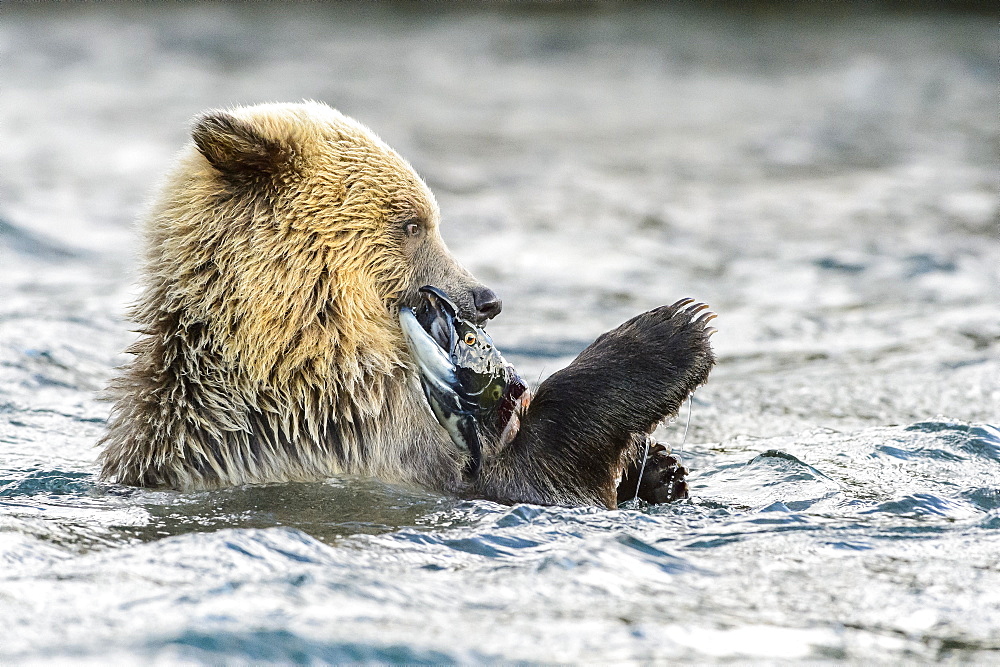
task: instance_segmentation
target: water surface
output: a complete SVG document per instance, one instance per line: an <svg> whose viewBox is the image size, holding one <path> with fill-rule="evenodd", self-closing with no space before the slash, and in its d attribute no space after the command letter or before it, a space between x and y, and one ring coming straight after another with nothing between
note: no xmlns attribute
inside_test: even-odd
<svg viewBox="0 0 1000 667"><path fill-rule="evenodd" d="M795 11L750 13L655 8L414 12L392 7L184 5L4 5L0 14L0 461L0 661L389 662L393 663L835 659L997 662L1000 654L1000 225L995 24L977 15ZM717 311L719 367L694 399L691 429L681 450L692 472L690 501L660 507L549 508L469 502L355 478L183 494L100 485L94 450L110 407L97 399L132 337L124 312L134 292L139 242L133 223L199 110L236 103L317 98L363 120L416 165L440 199L446 239L461 261L504 296L504 314L489 329L506 356L534 381L558 370L600 332L647 308L694 295ZM665 424L657 435L678 447L683 429Z"/></svg>

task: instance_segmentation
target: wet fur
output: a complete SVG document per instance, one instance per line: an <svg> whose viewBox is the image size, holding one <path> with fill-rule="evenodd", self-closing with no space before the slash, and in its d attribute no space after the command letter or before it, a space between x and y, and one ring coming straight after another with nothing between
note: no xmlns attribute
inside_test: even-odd
<svg viewBox="0 0 1000 667"><path fill-rule="evenodd" d="M143 291L131 314L141 336L128 351L134 356L110 389L115 402L101 456L103 479L129 485L192 490L247 484L321 479L341 473L365 475L460 495L503 501L615 506L614 480L639 454L639 436L676 411L688 393L705 380L713 361L704 327L681 308L663 308L643 314L600 338L569 366L543 383L523 419L522 431L509 446L492 448L476 481L463 477L464 459L427 408L397 321L399 305L415 305L419 287L430 283L444 290L470 320L477 283L448 253L437 230L440 216L431 193L408 164L363 126L320 103L264 105L209 113L196 120L191 143L180 156L145 222L146 254ZM424 231L419 243L408 241L403 230L408 220L418 220Z"/></svg>
<svg viewBox="0 0 1000 667"><path fill-rule="evenodd" d="M472 305L467 291L478 283L448 255L437 231L439 215L432 195L410 166L363 126L320 103L259 106L206 114L195 123L193 142L181 155L146 221L145 290L131 314L142 337L127 351L135 356L110 389L116 402L104 441L102 477L125 484L191 490L260 482L319 479L338 473L356 473L447 490L461 487L461 456L451 447L425 406L393 311L426 283L439 284L468 315ZM411 258L404 253L403 222L416 218L427 227L427 239Z"/></svg>
<svg viewBox="0 0 1000 667"><path fill-rule="evenodd" d="M643 455L645 436L663 419L674 416L687 396L706 380L715 360L708 341L712 331L707 325L712 315L685 301L643 313L598 338L566 368L553 374L539 387L522 419L521 431L509 446L494 454L491 466L486 463L477 489L482 495L504 502L525 501L565 504L591 504L615 507L618 501L617 482L625 468Z"/></svg>

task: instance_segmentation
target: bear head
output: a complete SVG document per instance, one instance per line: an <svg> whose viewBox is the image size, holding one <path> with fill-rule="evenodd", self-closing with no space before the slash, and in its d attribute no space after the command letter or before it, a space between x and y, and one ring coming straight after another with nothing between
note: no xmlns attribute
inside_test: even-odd
<svg viewBox="0 0 1000 667"><path fill-rule="evenodd" d="M207 325L224 360L238 364L252 382L302 381L321 384L331 368L339 369L338 381L350 383L344 371L387 371L397 366L405 353L396 318L399 305L415 304L420 286L431 284L447 292L468 319L481 322L497 314L501 306L496 294L476 281L450 254L439 233L440 214L433 195L411 166L367 128L322 103L268 104L206 113L195 121L192 146L183 153L150 220L148 269L157 296L145 303ZM151 313L139 313L139 321L150 321Z"/></svg>

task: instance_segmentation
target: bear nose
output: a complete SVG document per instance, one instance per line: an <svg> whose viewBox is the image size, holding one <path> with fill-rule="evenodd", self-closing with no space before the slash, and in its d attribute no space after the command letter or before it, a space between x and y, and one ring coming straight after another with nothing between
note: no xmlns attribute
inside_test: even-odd
<svg viewBox="0 0 1000 667"><path fill-rule="evenodd" d="M483 320L491 319L500 313L502 309L502 302L498 295L492 290L486 287L478 287L473 290L473 297L475 306L478 314L482 316Z"/></svg>

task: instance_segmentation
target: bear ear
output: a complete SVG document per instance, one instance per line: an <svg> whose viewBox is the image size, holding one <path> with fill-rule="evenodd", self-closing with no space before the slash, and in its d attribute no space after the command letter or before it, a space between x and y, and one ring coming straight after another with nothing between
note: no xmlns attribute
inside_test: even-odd
<svg viewBox="0 0 1000 667"><path fill-rule="evenodd" d="M217 170L228 175L250 175L254 173L275 173L288 159L290 150L280 142L263 136L253 125L224 111L212 111L198 118L192 131L192 137L199 151Z"/></svg>

